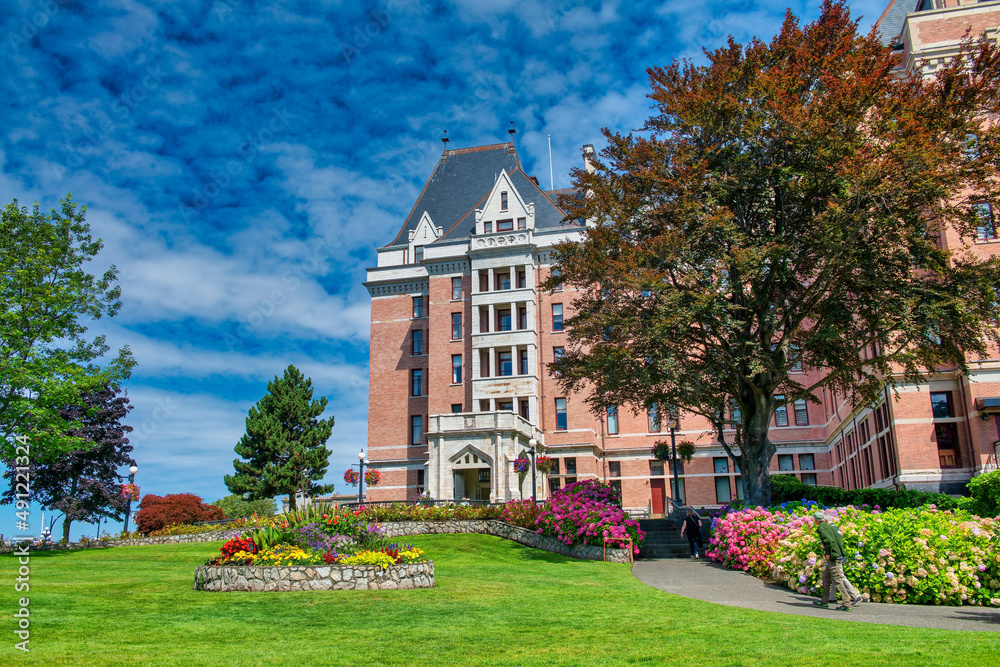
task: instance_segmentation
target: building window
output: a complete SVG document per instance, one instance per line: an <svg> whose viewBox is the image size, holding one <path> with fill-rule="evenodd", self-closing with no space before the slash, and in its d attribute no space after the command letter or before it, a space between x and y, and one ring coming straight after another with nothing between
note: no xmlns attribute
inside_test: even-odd
<svg viewBox="0 0 1000 667"><path fill-rule="evenodd" d="M527 329L527 308L523 306L517 308L518 316L518 329L523 330Z"/></svg>
<svg viewBox="0 0 1000 667"><path fill-rule="evenodd" d="M452 340L458 340L462 339L462 313L452 313L452 333L451 331Z"/></svg>
<svg viewBox="0 0 1000 667"><path fill-rule="evenodd" d="M480 329L480 333L486 333L490 331L490 326L489 311L488 307L480 307L479 312Z"/></svg>
<svg viewBox="0 0 1000 667"><path fill-rule="evenodd" d="M424 317L424 297L422 296L412 297L412 302L413 306L412 311L413 313L412 318L420 318Z"/></svg>
<svg viewBox="0 0 1000 667"><path fill-rule="evenodd" d="M508 193L502 190L501 195L501 210L505 211L508 210Z"/></svg>
<svg viewBox="0 0 1000 667"><path fill-rule="evenodd" d="M728 459L725 457L714 457L713 462L714 470L715 474L724 474L728 473Z"/></svg>
<svg viewBox="0 0 1000 667"><path fill-rule="evenodd" d="M421 415L415 415L410 417L411 435L411 444L416 445L422 444L423 440L423 419Z"/></svg>
<svg viewBox="0 0 1000 667"><path fill-rule="evenodd" d="M933 418L950 418L953 416L952 401L952 392L932 392L930 395Z"/></svg>
<svg viewBox="0 0 1000 667"><path fill-rule="evenodd" d="M562 304L552 304L552 331L563 331L563 308Z"/></svg>
<svg viewBox="0 0 1000 667"><path fill-rule="evenodd" d="M550 476L548 481L549 485L549 489L550 495L556 491L560 489L560 485L561 481L559 478L552 477Z"/></svg>
<svg viewBox="0 0 1000 667"><path fill-rule="evenodd" d="M492 221L488 221L490 222L484 222L484 233L492 233L493 229L493 225Z"/></svg>
<svg viewBox="0 0 1000 667"><path fill-rule="evenodd" d="M420 469L416 471L416 480L417 490L418 494L423 493L425 484L425 470Z"/></svg>
<svg viewBox="0 0 1000 667"><path fill-rule="evenodd" d="M742 421L741 411L735 398L729 398L730 418L730 423L735 426L741 425Z"/></svg>
<svg viewBox="0 0 1000 667"><path fill-rule="evenodd" d="M452 380L453 384L461 384L463 379L462 364L462 355L452 355L452 363L453 375Z"/></svg>
<svg viewBox="0 0 1000 667"><path fill-rule="evenodd" d="M496 310L497 326L497 331L511 331L512 327L511 314L511 309Z"/></svg>
<svg viewBox="0 0 1000 667"><path fill-rule="evenodd" d="M664 462L657 460L649 460L649 466L650 476L655 477L660 477L664 476Z"/></svg>
<svg viewBox="0 0 1000 667"><path fill-rule="evenodd" d="M807 403L805 399L800 399L793 402L794 416L796 425L802 426L809 424Z"/></svg>
<svg viewBox="0 0 1000 667"><path fill-rule="evenodd" d="M621 463L617 461L612 461L608 463L609 467L609 475L616 478L621 477Z"/></svg>
<svg viewBox="0 0 1000 667"><path fill-rule="evenodd" d="M526 271L523 269L521 269L516 271L517 281L517 288L526 288Z"/></svg>
<svg viewBox="0 0 1000 667"><path fill-rule="evenodd" d="M529 405L528 399L519 399L519 413L522 418L526 420L530 420Z"/></svg>
<svg viewBox="0 0 1000 667"><path fill-rule="evenodd" d="M801 470L814 470L814 454L799 454L799 466Z"/></svg>
<svg viewBox="0 0 1000 667"><path fill-rule="evenodd" d="M480 270L478 275L479 291L482 292L487 292L490 290L489 281L489 276L488 271L484 270Z"/></svg>
<svg viewBox="0 0 1000 667"><path fill-rule="evenodd" d="M787 407L784 403L785 396L781 395L776 395L775 400L782 404L778 407L776 407L774 413L775 425L781 427L789 425L787 411Z"/></svg>
<svg viewBox="0 0 1000 667"><path fill-rule="evenodd" d="M526 229L526 218L517 218L517 228L518 230L522 230Z"/></svg>
<svg viewBox="0 0 1000 667"><path fill-rule="evenodd" d="M414 246L414 263L419 263L423 260L424 256L424 246Z"/></svg>
<svg viewBox="0 0 1000 667"><path fill-rule="evenodd" d="M658 410L658 404L653 403L648 410L648 428L649 432L660 432L661 428L660 418Z"/></svg>
<svg viewBox="0 0 1000 667"><path fill-rule="evenodd" d="M460 300L463 298L462 281L462 277L452 277L452 300Z"/></svg>
<svg viewBox="0 0 1000 667"><path fill-rule="evenodd" d="M528 349L520 349L518 355L519 353L519 375L528 375L529 371L528 360Z"/></svg>
<svg viewBox="0 0 1000 667"><path fill-rule="evenodd" d="M730 484L728 475L723 477L715 477L716 501L719 504L729 503L731 500Z"/></svg>
<svg viewBox="0 0 1000 667"><path fill-rule="evenodd" d="M564 358L564 347L560 346L553 348L553 362L557 362ZM561 374L555 371L552 372L553 377L561 377Z"/></svg>
<svg viewBox="0 0 1000 667"><path fill-rule="evenodd" d="M794 455L778 455L778 467L779 471L790 471L794 470Z"/></svg>
<svg viewBox="0 0 1000 667"><path fill-rule="evenodd" d="M423 338L423 330L413 330L411 334L412 340L411 339L412 345L411 352L413 356L424 355Z"/></svg>
<svg viewBox="0 0 1000 667"><path fill-rule="evenodd" d="M941 468L959 467L960 461L957 438L956 424L952 423L934 424L934 426L939 456L939 464Z"/></svg>
<svg viewBox="0 0 1000 667"><path fill-rule="evenodd" d="M495 284L496 282L495 290L510 290L511 288L510 275L509 270L508 272L495 274Z"/></svg>
<svg viewBox="0 0 1000 667"><path fill-rule="evenodd" d="M424 381L424 373L423 369L413 369L411 372L411 396L423 396Z"/></svg>
<svg viewBox="0 0 1000 667"><path fill-rule="evenodd" d="M567 419L566 398L556 398L555 401L556 425L556 430L567 430Z"/></svg>
<svg viewBox="0 0 1000 667"><path fill-rule="evenodd" d="M551 268L551 276L557 278L561 276L561 271L556 268ZM563 284L561 280L553 287L554 291L559 291L563 289Z"/></svg>
<svg viewBox="0 0 1000 667"><path fill-rule="evenodd" d="M801 473L801 479L802 483L808 485L817 485L817 477L815 473Z"/></svg>
<svg viewBox="0 0 1000 667"><path fill-rule="evenodd" d="M463 411L463 406L460 402L460 404L451 404L451 412L454 413L462 413Z"/></svg>
<svg viewBox="0 0 1000 667"><path fill-rule="evenodd" d="M619 430L618 415L616 406L607 406L606 410L607 420L608 434L613 435L618 434Z"/></svg>
<svg viewBox="0 0 1000 667"><path fill-rule="evenodd" d="M513 412L513 399L497 399L497 411L506 411Z"/></svg>
<svg viewBox="0 0 1000 667"><path fill-rule="evenodd" d="M509 351L502 351L497 353L498 359L498 376L513 376L512 353Z"/></svg>
<svg viewBox="0 0 1000 667"><path fill-rule="evenodd" d="M973 210L976 220L976 225L977 239L983 240L996 238L996 228L995 219L992 212L992 208L990 204L986 202L981 202L973 205Z"/></svg>
<svg viewBox="0 0 1000 667"><path fill-rule="evenodd" d="M497 231L500 232L509 231L513 231L513 219L506 219L502 220L497 220Z"/></svg>
<svg viewBox="0 0 1000 667"><path fill-rule="evenodd" d="M734 477L734 482L736 493L737 500L744 500L744 484L741 476Z"/></svg>
<svg viewBox="0 0 1000 667"><path fill-rule="evenodd" d="M565 472L566 475L576 475L577 471L576 458L564 458Z"/></svg>
<svg viewBox="0 0 1000 667"><path fill-rule="evenodd" d="M490 377L490 354L488 349L480 349L480 378L486 378Z"/></svg>

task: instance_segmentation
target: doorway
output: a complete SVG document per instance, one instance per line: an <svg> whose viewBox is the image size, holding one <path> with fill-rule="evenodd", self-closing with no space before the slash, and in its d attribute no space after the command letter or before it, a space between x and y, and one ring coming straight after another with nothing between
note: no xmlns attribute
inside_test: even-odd
<svg viewBox="0 0 1000 667"><path fill-rule="evenodd" d="M491 468L466 468L454 470L454 497L457 502L463 499L489 501L491 490Z"/></svg>
<svg viewBox="0 0 1000 667"><path fill-rule="evenodd" d="M650 479L652 515L664 515L666 491L665 479Z"/></svg>

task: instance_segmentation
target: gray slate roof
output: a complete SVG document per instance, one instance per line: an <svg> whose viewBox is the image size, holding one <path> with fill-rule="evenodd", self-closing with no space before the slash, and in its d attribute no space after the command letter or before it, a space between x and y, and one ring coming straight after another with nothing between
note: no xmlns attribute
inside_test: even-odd
<svg viewBox="0 0 1000 667"><path fill-rule="evenodd" d="M493 188L502 170L506 170L516 188L526 202L535 202L535 228L556 227L562 224L564 214L523 171L517 154L509 142L472 148L449 150L437 164L400 231L389 246L408 243L408 231L415 229L425 211L429 214L435 226L443 228L444 232L438 242L468 238L475 226L474 210L481 206Z"/></svg>
<svg viewBox="0 0 1000 667"><path fill-rule="evenodd" d="M879 19L875 27L880 31L882 44L886 46L895 46L902 31L907 14L916 12L921 0L892 0Z"/></svg>

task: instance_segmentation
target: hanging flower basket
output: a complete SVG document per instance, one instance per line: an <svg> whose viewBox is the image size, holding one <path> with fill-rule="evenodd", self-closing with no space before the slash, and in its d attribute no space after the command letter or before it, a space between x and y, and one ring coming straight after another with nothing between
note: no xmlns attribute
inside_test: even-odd
<svg viewBox="0 0 1000 667"><path fill-rule="evenodd" d="M129 500L138 501L140 497L140 486L133 484L127 483L122 485L122 494L124 498Z"/></svg>
<svg viewBox="0 0 1000 667"><path fill-rule="evenodd" d="M360 480L360 475L358 471L350 469L345 472L343 477L345 482L353 486L357 486Z"/></svg>
<svg viewBox="0 0 1000 667"><path fill-rule="evenodd" d="M365 472L365 482L370 486L375 486L380 482L381 478L381 474L379 470L370 468Z"/></svg>
<svg viewBox="0 0 1000 667"><path fill-rule="evenodd" d="M689 463L692 461L695 451L695 447L693 443L689 441L686 441L679 443L677 449L679 458L681 458L684 462Z"/></svg>
<svg viewBox="0 0 1000 667"><path fill-rule="evenodd" d="M530 471L530 462L528 458L523 456L517 458L513 461L513 465L514 471L520 474L524 474Z"/></svg>
<svg viewBox="0 0 1000 667"><path fill-rule="evenodd" d="M662 442L656 442L650 451L653 458L662 461L668 461L671 457L671 451L668 443L660 441Z"/></svg>
<svg viewBox="0 0 1000 667"><path fill-rule="evenodd" d="M541 455L536 458L535 468L543 475L549 475L555 468L555 461L551 458L545 455Z"/></svg>

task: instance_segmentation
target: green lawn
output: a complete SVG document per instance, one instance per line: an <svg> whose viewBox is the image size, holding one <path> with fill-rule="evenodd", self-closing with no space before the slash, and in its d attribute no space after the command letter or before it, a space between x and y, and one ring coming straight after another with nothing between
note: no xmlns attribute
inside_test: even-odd
<svg viewBox="0 0 1000 667"><path fill-rule="evenodd" d="M0 555L0 611L5 619L0 664L79 665L622 665L805 665L1000 665L1000 634L956 632L873 625L751 611L686 599L646 587L632 578L628 566L573 560L483 534L407 537L435 560L437 587L423 590L241 593L193 592L193 571L222 543L127 547L88 551L39 553L31 555L31 653L14 650L15 557Z"/></svg>

